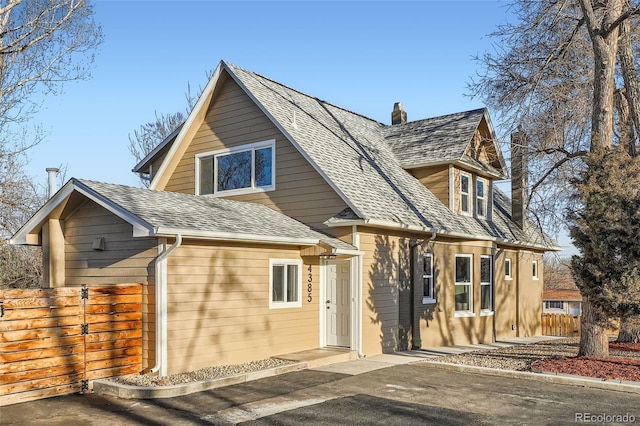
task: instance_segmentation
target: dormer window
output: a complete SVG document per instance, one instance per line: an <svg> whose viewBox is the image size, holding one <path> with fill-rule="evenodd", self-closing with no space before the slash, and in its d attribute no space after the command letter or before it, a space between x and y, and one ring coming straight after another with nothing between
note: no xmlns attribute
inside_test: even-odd
<svg viewBox="0 0 640 426"><path fill-rule="evenodd" d="M461 173L460 178L460 210L462 214L471 215L471 204L470 206L471 196L470 192L471 184L471 176L465 173Z"/></svg>
<svg viewBox="0 0 640 426"><path fill-rule="evenodd" d="M275 139L252 144L196 155L196 194L239 195L249 193L269 191L275 189Z"/></svg>
<svg viewBox="0 0 640 426"><path fill-rule="evenodd" d="M488 216L487 211L488 188L488 184L486 180L477 177L476 184L476 213L478 217L484 218Z"/></svg>

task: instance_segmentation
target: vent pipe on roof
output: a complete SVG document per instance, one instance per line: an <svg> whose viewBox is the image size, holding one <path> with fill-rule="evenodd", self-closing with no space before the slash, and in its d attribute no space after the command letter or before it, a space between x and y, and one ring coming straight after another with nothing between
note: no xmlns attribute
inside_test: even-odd
<svg viewBox="0 0 640 426"><path fill-rule="evenodd" d="M48 174L48 194L47 198L51 198L56 191L57 189L56 180L59 170L59 169L54 167L52 168L46 168L46 170Z"/></svg>
<svg viewBox="0 0 640 426"><path fill-rule="evenodd" d="M527 177L528 173L527 146L526 137L524 133L520 131L511 134L511 169L512 173L511 180L511 187L512 219L521 229L524 227L525 220L527 215L526 211L528 203L528 181Z"/></svg>
<svg viewBox="0 0 640 426"><path fill-rule="evenodd" d="M407 123L407 114L405 110L404 112L403 106L401 102L396 102L394 105L393 110L391 116L392 125L403 124Z"/></svg>

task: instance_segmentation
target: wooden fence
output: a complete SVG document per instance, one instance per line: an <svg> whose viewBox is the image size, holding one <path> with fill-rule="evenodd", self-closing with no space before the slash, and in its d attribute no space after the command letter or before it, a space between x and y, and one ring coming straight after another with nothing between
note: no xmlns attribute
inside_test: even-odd
<svg viewBox="0 0 640 426"><path fill-rule="evenodd" d="M580 335L580 316L564 314L542 313L542 335L572 337Z"/></svg>
<svg viewBox="0 0 640 426"><path fill-rule="evenodd" d="M142 286L138 284L97 287L14 290L0 290L0 406L87 390L91 380L139 372L142 364Z"/></svg>

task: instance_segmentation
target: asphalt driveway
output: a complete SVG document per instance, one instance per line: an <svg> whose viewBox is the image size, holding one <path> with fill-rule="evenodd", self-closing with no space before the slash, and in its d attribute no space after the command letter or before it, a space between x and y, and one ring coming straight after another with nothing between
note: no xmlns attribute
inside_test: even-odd
<svg viewBox="0 0 640 426"><path fill-rule="evenodd" d="M339 373L315 370L305 370L176 398L152 400L126 400L96 395L70 395L0 408L0 425L174 425L221 424L273 425L328 424L396 425L429 424L445 425L496 424L517 424L542 425L575 424L578 419L623 424L630 419L640 423L640 402L638 394L540 382L535 380L519 379L442 370L420 362L381 369L354 376Z"/></svg>

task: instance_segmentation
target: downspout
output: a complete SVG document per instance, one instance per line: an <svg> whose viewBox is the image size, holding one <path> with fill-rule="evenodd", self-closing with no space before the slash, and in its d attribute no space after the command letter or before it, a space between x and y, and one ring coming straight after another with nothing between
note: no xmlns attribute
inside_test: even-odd
<svg viewBox="0 0 640 426"><path fill-rule="evenodd" d="M177 234L173 245L168 248L163 250L156 258L155 267L155 291L156 295L155 299L156 319L156 364L150 370L151 373L159 372L159 376L163 377L167 375L167 300L167 282L166 261L170 254L182 244L182 234Z"/></svg>
<svg viewBox="0 0 640 426"><path fill-rule="evenodd" d="M357 293L355 312L356 324L355 323L356 333L356 351L358 359L366 357L365 356L362 350L362 294L363 288L362 284L363 264L363 255L358 253L357 258L356 273L357 279L356 283ZM360 238L357 229L357 225L352 225L352 245L356 247L359 251L360 247Z"/></svg>
<svg viewBox="0 0 640 426"><path fill-rule="evenodd" d="M496 342L496 337L497 333L496 328L497 307L496 298L496 282L497 284L496 275L497 247L497 244L493 241L491 252L492 250L491 262L492 260L491 270L491 274L492 286L491 284L492 294L491 296L493 313L492 321L493 327L492 326L493 334L493 342Z"/></svg>

